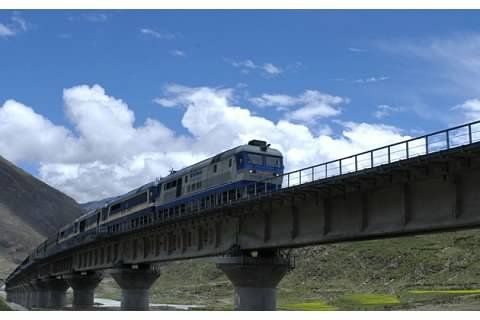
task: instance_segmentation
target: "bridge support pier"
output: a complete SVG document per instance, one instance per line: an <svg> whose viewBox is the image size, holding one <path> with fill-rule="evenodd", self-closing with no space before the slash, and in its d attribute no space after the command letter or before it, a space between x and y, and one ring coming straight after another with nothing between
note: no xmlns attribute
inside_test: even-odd
<svg viewBox="0 0 480 320"><path fill-rule="evenodd" d="M48 308L50 303L50 293L47 281L42 279L36 279L38 280L34 281L34 285L36 289L36 296L37 307L40 308Z"/></svg>
<svg viewBox="0 0 480 320"><path fill-rule="evenodd" d="M31 307L32 291L32 286L28 283L24 283L22 284L23 292L23 297L22 306L23 306L28 309Z"/></svg>
<svg viewBox="0 0 480 320"><path fill-rule="evenodd" d="M37 290L38 290L36 285L32 282L28 283L28 288L29 292L28 299L28 305L26 306L28 309L37 308L39 307Z"/></svg>
<svg viewBox="0 0 480 320"><path fill-rule="evenodd" d="M13 302L13 293L11 289L7 285L5 290L6 294L6 301L9 302Z"/></svg>
<svg viewBox="0 0 480 320"><path fill-rule="evenodd" d="M278 284L290 268L290 261L280 256L276 253L268 252L259 252L257 257L245 256L224 257L216 258L217 267L222 270L234 285L234 309L240 311L247 311L276 310L276 288Z"/></svg>
<svg viewBox="0 0 480 320"><path fill-rule="evenodd" d="M50 295L50 298L48 307L55 309L63 309L66 305L66 292L69 287L67 281L63 279L52 278L45 281Z"/></svg>
<svg viewBox="0 0 480 320"><path fill-rule="evenodd" d="M19 304L25 307L27 307L29 302L28 303L29 297L29 288L26 284L22 284L20 285L21 291L20 303Z"/></svg>
<svg viewBox="0 0 480 320"><path fill-rule="evenodd" d="M94 293L95 289L102 280L104 275L100 272L94 272L92 273L72 274L65 277L66 280L69 286L71 286L73 290L73 301L72 305L73 309L89 309L93 307L94 301Z"/></svg>
<svg viewBox="0 0 480 320"><path fill-rule="evenodd" d="M120 287L122 291L121 310L149 310L149 290L150 288L160 275L160 270L150 265L144 266L140 265L138 269L132 269L127 266L112 270L110 274Z"/></svg>

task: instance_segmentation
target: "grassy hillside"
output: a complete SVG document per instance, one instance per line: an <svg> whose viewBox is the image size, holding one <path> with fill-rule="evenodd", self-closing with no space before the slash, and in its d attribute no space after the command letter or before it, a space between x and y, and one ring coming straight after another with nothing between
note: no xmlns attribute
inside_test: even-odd
<svg viewBox="0 0 480 320"><path fill-rule="evenodd" d="M21 262L27 254L50 234L54 233L62 226L72 221L82 213L81 208L74 200L32 176L1 157L0 158L0 266L0 278L5 278L17 263Z"/></svg>
<svg viewBox="0 0 480 320"><path fill-rule="evenodd" d="M3 300L4 299L0 298L0 311L9 311L11 310L8 306Z"/></svg>
<svg viewBox="0 0 480 320"><path fill-rule="evenodd" d="M303 248L291 252L298 257L296 269L287 275L279 285L278 302L280 309L289 310L388 310L392 309L441 310L480 310L480 254L478 250L480 243L480 235L478 230L399 238ZM214 263L208 260L196 260L171 263L163 266L162 274L152 289L151 302L160 303L193 304L205 305L208 309L231 309L233 288L221 271L216 268ZM120 291L112 279L105 279L96 294L100 296L120 299Z"/></svg>

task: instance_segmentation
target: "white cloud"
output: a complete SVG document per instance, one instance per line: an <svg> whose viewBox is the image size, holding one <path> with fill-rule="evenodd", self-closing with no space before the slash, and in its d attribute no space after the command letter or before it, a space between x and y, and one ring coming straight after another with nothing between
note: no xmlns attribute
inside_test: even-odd
<svg viewBox="0 0 480 320"><path fill-rule="evenodd" d="M352 52L358 53L362 53L367 51L364 49L353 47L349 47L348 50Z"/></svg>
<svg viewBox="0 0 480 320"><path fill-rule="evenodd" d="M395 113L403 111L403 109L397 107L393 107L388 105L379 105L376 107L376 111L372 114L378 119L381 119L389 116L393 113Z"/></svg>
<svg viewBox="0 0 480 320"><path fill-rule="evenodd" d="M412 69L412 77L417 77L422 80L421 87L425 90L441 95L447 94L457 96L476 96L480 95L480 88L477 84L480 77L480 33L458 32L436 37L408 39L395 39L395 41L389 40L379 44L380 48L393 55L400 56L400 58L416 58L415 63L422 63L421 74L417 69L416 64ZM432 113L436 111L432 109L427 111Z"/></svg>
<svg viewBox="0 0 480 320"><path fill-rule="evenodd" d="M387 80L390 78L386 76L380 76L378 77L374 77L362 78L354 80L353 83L358 83L362 84L367 83L373 83Z"/></svg>
<svg viewBox="0 0 480 320"><path fill-rule="evenodd" d="M47 119L37 113L31 108L14 100L7 100L0 109L0 149L0 153L8 159L15 162L20 160L35 161L67 161L73 156L70 151L70 147L74 149L78 147L77 143L72 137L69 131L63 127L55 125Z"/></svg>
<svg viewBox="0 0 480 320"><path fill-rule="evenodd" d="M81 202L117 195L130 190L167 173L172 168L178 169L235 146L245 143L251 139L264 139L283 152L288 170L311 165L407 138L399 129L378 124L356 123L341 123L344 129L338 137L331 136L327 126L319 126L319 133L313 133L308 127L285 120L276 122L254 115L247 109L233 104L234 90L227 88L192 87L173 85L166 86L164 95L158 98L172 106L179 106L184 110L182 124L188 132L188 136L181 136L166 127L158 120L148 119L141 125L135 127L135 115L126 102L114 97L108 96L102 87L83 85L65 89L63 96L65 113L73 126L73 130L54 124L31 108L13 100L6 101L0 109L0 153L15 162L26 160L39 163L39 178L72 196Z"/></svg>
<svg viewBox="0 0 480 320"><path fill-rule="evenodd" d="M259 67L251 60L245 60L243 61L231 61L232 66L239 68L242 68L255 69Z"/></svg>
<svg viewBox="0 0 480 320"><path fill-rule="evenodd" d="M1 23L0 24L0 37L5 37L14 36L16 34L12 29Z"/></svg>
<svg viewBox="0 0 480 320"><path fill-rule="evenodd" d="M294 120L309 123L313 123L322 118L330 117L339 115L341 112L340 105L349 102L349 99L331 95L314 90L307 90L298 96L292 96L280 94L264 94L259 97L254 97L249 100L251 102L255 105L261 107L275 107L279 111L285 111L285 118L289 120ZM300 106L299 108L292 110L292 106Z"/></svg>
<svg viewBox="0 0 480 320"><path fill-rule="evenodd" d="M140 31L141 33L158 39L167 40L172 40L177 38L177 35L169 32L162 32L156 31L152 29L146 28L141 28Z"/></svg>
<svg viewBox="0 0 480 320"><path fill-rule="evenodd" d="M17 24L22 31L27 31L27 24L26 20L21 17L18 13L14 13L11 19L13 22Z"/></svg>
<svg viewBox="0 0 480 320"><path fill-rule="evenodd" d="M469 99L471 100L466 100L463 104L457 105L452 108L456 113L457 111L457 115L456 117L459 121L460 122L471 122L475 121L480 120L480 99ZM460 111L460 115L458 115L458 111L459 113Z"/></svg>
<svg viewBox="0 0 480 320"><path fill-rule="evenodd" d="M185 57L186 55L187 54L183 51L176 49L174 51L173 49L170 53L171 55L181 57Z"/></svg>
<svg viewBox="0 0 480 320"><path fill-rule="evenodd" d="M238 60L224 59L228 62L234 67L240 69L242 73L247 74L254 70L262 71L265 76L276 76L282 73L283 69L277 66L272 63L265 63L260 65L249 59L245 60L241 60L237 61Z"/></svg>
<svg viewBox="0 0 480 320"><path fill-rule="evenodd" d="M271 63L267 63L263 65L262 69L269 74L273 75L277 75L283 72L280 68L276 66Z"/></svg>
<svg viewBox="0 0 480 320"><path fill-rule="evenodd" d="M0 22L0 37L11 37L19 34L19 33L27 31L28 27L26 20L24 20L18 12L14 12L10 18L11 23L5 24Z"/></svg>
<svg viewBox="0 0 480 320"><path fill-rule="evenodd" d="M297 97L293 97L288 95L280 94L264 94L259 97L254 97L250 99L253 104L260 107L270 107L272 106L277 107L278 110L285 110L285 107L293 106L299 103L299 99Z"/></svg>
<svg viewBox="0 0 480 320"><path fill-rule="evenodd" d="M99 23L106 22L108 19L109 17L110 16L104 13L92 12L82 15L87 20L91 22Z"/></svg>
<svg viewBox="0 0 480 320"><path fill-rule="evenodd" d="M195 145L209 153L217 152L246 142L251 139L266 139L286 155L287 169L294 169L368 149L408 138L401 135L400 129L382 125L362 123L358 124L350 122L343 124L344 130L341 137L337 138L328 135L329 130L324 130L315 136L308 127L283 120L275 123L268 119L252 115L248 109L236 106L232 104L233 91L229 89L216 89L205 87L194 88L172 85L165 88L165 96L161 99L168 100L171 104L186 108L182 121L183 126L195 137ZM301 96L307 101L319 99L322 94L308 91ZM325 95L324 101L339 103L343 98ZM291 101L285 98L285 105L291 105Z"/></svg>

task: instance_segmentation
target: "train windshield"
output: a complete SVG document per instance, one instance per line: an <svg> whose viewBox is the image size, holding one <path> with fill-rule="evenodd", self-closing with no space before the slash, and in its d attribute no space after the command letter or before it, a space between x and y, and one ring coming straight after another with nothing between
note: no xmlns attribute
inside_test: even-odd
<svg viewBox="0 0 480 320"><path fill-rule="evenodd" d="M281 157L271 156L267 156L259 154L252 153L248 153L246 154L247 162L248 164L252 164L258 166L264 166L268 167L281 168L282 166L282 159Z"/></svg>
<svg viewBox="0 0 480 320"><path fill-rule="evenodd" d="M266 166L271 167L279 168L282 167L282 158L280 157L266 156L265 163Z"/></svg>

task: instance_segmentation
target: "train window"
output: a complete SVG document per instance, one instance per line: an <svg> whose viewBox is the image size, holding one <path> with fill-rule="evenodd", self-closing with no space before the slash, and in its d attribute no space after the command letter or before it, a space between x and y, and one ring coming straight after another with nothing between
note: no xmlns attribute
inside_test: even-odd
<svg viewBox="0 0 480 320"><path fill-rule="evenodd" d="M228 163L230 169L231 166L232 168L232 159L229 159L229 165Z"/></svg>
<svg viewBox="0 0 480 320"><path fill-rule="evenodd" d="M268 157L270 156L266 157L266 165L272 167L279 167L281 166L281 162L279 157Z"/></svg>
<svg viewBox="0 0 480 320"><path fill-rule="evenodd" d="M186 184L188 181L188 175L186 175L184 179Z"/></svg>
<svg viewBox="0 0 480 320"><path fill-rule="evenodd" d="M181 213L184 213L185 211L185 204L181 204L181 208L180 209Z"/></svg>
<svg viewBox="0 0 480 320"><path fill-rule="evenodd" d="M217 165L216 163L213 167L213 172L216 173L217 171Z"/></svg>
<svg viewBox="0 0 480 320"><path fill-rule="evenodd" d="M166 190L176 187L177 184L177 180L172 180L174 181L169 182L164 186L166 186L165 189Z"/></svg>
<svg viewBox="0 0 480 320"><path fill-rule="evenodd" d="M121 203L117 203L117 204L111 206L110 209L110 214L112 215L117 213L121 211L122 207L121 209Z"/></svg>
<svg viewBox="0 0 480 320"><path fill-rule="evenodd" d="M262 155L249 153L248 155L248 159L249 163L257 165L262 165L263 163L263 157Z"/></svg>
<svg viewBox="0 0 480 320"><path fill-rule="evenodd" d="M201 175L202 174L202 170L199 170L195 171L190 174L190 178L193 178Z"/></svg>

